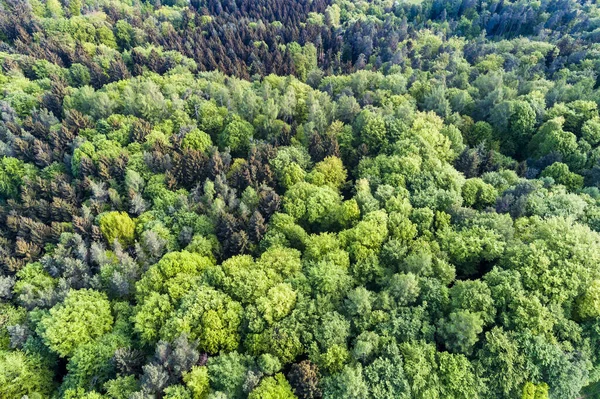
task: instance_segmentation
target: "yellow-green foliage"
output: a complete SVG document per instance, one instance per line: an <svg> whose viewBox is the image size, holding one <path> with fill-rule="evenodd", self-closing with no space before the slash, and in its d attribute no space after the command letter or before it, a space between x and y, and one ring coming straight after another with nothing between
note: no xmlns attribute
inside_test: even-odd
<svg viewBox="0 0 600 399"><path fill-rule="evenodd" d="M20 398L24 397L35 398L45 398L50 397L54 387L53 374L52 370L43 364L43 361L35 356L27 355L24 351L0 351L0 398Z"/></svg>
<svg viewBox="0 0 600 399"><path fill-rule="evenodd" d="M38 331L48 347L62 357L70 357L78 347L90 342L111 330L113 322L109 301L104 293L86 289L70 291L64 301L51 308L48 314L39 322Z"/></svg>
<svg viewBox="0 0 600 399"><path fill-rule="evenodd" d="M128 245L133 243L135 231L135 222L131 219L127 213L114 211L103 214L99 216L99 222L100 230L107 241L112 244L116 238L122 245Z"/></svg>

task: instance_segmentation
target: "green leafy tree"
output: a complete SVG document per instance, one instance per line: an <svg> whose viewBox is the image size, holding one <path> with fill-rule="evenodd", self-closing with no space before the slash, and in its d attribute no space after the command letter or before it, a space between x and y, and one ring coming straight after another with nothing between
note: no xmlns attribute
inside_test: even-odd
<svg viewBox="0 0 600 399"><path fill-rule="evenodd" d="M440 384L440 398L462 398L462 399L482 397L481 392L483 392L483 383L479 379L472 364L464 355L456 354L452 354L445 352L439 352L438 357Z"/></svg>
<svg viewBox="0 0 600 399"><path fill-rule="evenodd" d="M412 397L419 398L439 397L439 380L435 355L435 346L422 342L415 342L413 343L404 343L400 345L400 352L404 360L404 369L411 391Z"/></svg>
<svg viewBox="0 0 600 399"><path fill-rule="evenodd" d="M173 306L168 295L154 292L147 296L142 304L138 305L134 319L133 317L135 331L140 335L142 342L149 343L155 343L159 338L160 331L173 311Z"/></svg>
<svg viewBox="0 0 600 399"><path fill-rule="evenodd" d="M330 186L335 189L340 189L345 182L347 177L347 173L344 167L342 160L336 157L330 156L332 157L327 157L322 161L316 164L313 170L309 174L307 178L311 183L319 186L326 185Z"/></svg>
<svg viewBox="0 0 600 399"><path fill-rule="evenodd" d="M193 399L189 391L185 386L179 385L172 385L164 389L164 394L163 398L168 399Z"/></svg>
<svg viewBox="0 0 600 399"><path fill-rule="evenodd" d="M208 368L205 366L194 366L190 371L183 376L183 379L186 385L192 394L192 399L203 399L207 398L210 391L210 382L208 374Z"/></svg>
<svg viewBox="0 0 600 399"><path fill-rule="evenodd" d="M126 376L120 376L114 379L108 381L103 385L110 399L128 399L132 394L140 389L139 383L134 375L128 375Z"/></svg>
<svg viewBox="0 0 600 399"><path fill-rule="evenodd" d="M433 111L442 118L447 118L451 111L450 101L446 97L446 93L443 86L437 86L432 89L430 93L425 96L423 100L423 105L426 111Z"/></svg>
<svg viewBox="0 0 600 399"><path fill-rule="evenodd" d="M115 33L115 37L119 46L124 49L129 49L134 43L135 38L135 34L133 28L129 22L125 20L118 20L114 27Z"/></svg>
<svg viewBox="0 0 600 399"><path fill-rule="evenodd" d="M483 322L478 314L467 311L457 311L450 313L448 319L442 322L440 333L447 348L454 352L469 354L479 338L479 334L483 331Z"/></svg>
<svg viewBox="0 0 600 399"><path fill-rule="evenodd" d="M0 161L0 194L5 197L17 197L20 188L23 184L23 177L33 177L34 173L34 169L29 165L15 158L9 157L3 157Z"/></svg>
<svg viewBox="0 0 600 399"><path fill-rule="evenodd" d="M288 188L305 179L307 169L310 164L310 157L306 149L299 147L280 147L277 152L277 155L269 161L269 163L280 185L285 188Z"/></svg>
<svg viewBox="0 0 600 399"><path fill-rule="evenodd" d="M439 233L439 237L441 246L448 254L452 263L456 265L458 274L471 275L475 274L483 262L490 262L498 259L504 252L506 245L500 234L490 229L479 227L473 227L464 229L458 231L447 229Z"/></svg>
<svg viewBox="0 0 600 399"><path fill-rule="evenodd" d="M525 368L525 357L518 345L513 334L506 332L501 327L494 327L492 330L485 333L485 341L482 347L477 354L477 360L476 367L481 367L483 377L488 378L492 376L487 383L489 394L499 398L512 398L521 394L521 388L526 379Z"/></svg>
<svg viewBox="0 0 600 399"><path fill-rule="evenodd" d="M222 131L227 113L223 107L218 107L213 101L203 101L199 104L194 104L193 112L196 116L199 123L198 126L201 130L210 134L214 141L217 134Z"/></svg>
<svg viewBox="0 0 600 399"><path fill-rule="evenodd" d="M361 142L367 145L370 151L374 153L387 144L387 131L385 121L382 116L371 111L367 110L363 110L356 118L355 127L358 133Z"/></svg>
<svg viewBox="0 0 600 399"><path fill-rule="evenodd" d="M161 258L159 262L153 265L143 274L141 279L136 283L136 293L140 299L154 292L164 294L168 294L171 299L178 300L191 288L195 277L199 276L202 272L213 265L213 261L206 257L196 253L185 251L173 252L168 253Z"/></svg>
<svg viewBox="0 0 600 399"><path fill-rule="evenodd" d="M62 18L64 17L64 13L62 7L62 6L58 0L51 0L46 3L46 17L51 18Z"/></svg>
<svg viewBox="0 0 600 399"><path fill-rule="evenodd" d="M501 134L509 136L505 139L501 139L503 152L509 155L514 155L520 158L524 155L524 150L526 145L532 138L536 121L536 114L533 108L528 102L521 100L515 100L502 103L492 111L492 125L497 125Z"/></svg>
<svg viewBox="0 0 600 399"><path fill-rule="evenodd" d="M570 171L568 165L560 162L556 162L543 170L541 176L544 177L552 177L556 183L564 185L568 189L572 191L577 190L583 187L584 180L582 176L577 174Z"/></svg>
<svg viewBox="0 0 600 399"><path fill-rule="evenodd" d="M301 182L291 187L287 192L283 203L286 213L294 217L296 220L305 225L325 228L334 223L336 217L341 205L341 198L338 192L333 188L328 185L319 187L309 183Z"/></svg>
<svg viewBox="0 0 600 399"><path fill-rule="evenodd" d="M471 207L478 209L482 209L486 206L490 206L494 204L498 194L495 188L491 185L486 183L480 178L471 178L466 181L462 188L462 195L465 205Z"/></svg>
<svg viewBox="0 0 600 399"><path fill-rule="evenodd" d="M402 358L397 355L390 358L384 358L380 357L376 359L364 369L364 374L368 388L368 397L374 399L390 399L395 398L402 399L406 399L410 398L410 388L404 372Z"/></svg>
<svg viewBox="0 0 600 399"><path fill-rule="evenodd" d="M196 128L186 134L182 141L182 148L187 149L195 150L205 152L212 146L212 140L208 134Z"/></svg>
<svg viewBox="0 0 600 399"><path fill-rule="evenodd" d="M467 143L472 146L475 146L481 143L485 142L488 146L491 145L491 141L493 140L493 130L492 126L488 123L484 121L478 121L470 129L467 134Z"/></svg>
<svg viewBox="0 0 600 399"><path fill-rule="evenodd" d="M164 329L161 334L164 338L173 339L183 333L187 333L191 339L196 340L201 351L213 354L217 353L221 350L231 351L237 348L240 339L239 330L242 318L243 310L242 306L227 295L210 287L201 285L193 289L181 299L181 304L175 313L166 321Z"/></svg>
<svg viewBox="0 0 600 399"><path fill-rule="evenodd" d="M95 341L84 344L77 347L69 361L67 368L68 372L63 383L66 387L90 389L100 389L105 382L115 373L115 366L113 362L113 356L116 350L121 347L126 347L129 343L128 337L118 334L106 334Z"/></svg>
<svg viewBox="0 0 600 399"><path fill-rule="evenodd" d="M566 104L569 111L565 115L565 127L570 131L578 135L581 131L584 122L598 117L598 106L596 102L579 99Z"/></svg>
<svg viewBox="0 0 600 399"><path fill-rule="evenodd" d="M592 281L596 279L597 271L588 265L595 265L595 259L600 257L600 249L597 243L598 235L587 227L561 217L542 219L534 217L530 219L523 219L518 226L516 237L522 240L521 244L516 242L508 247L500 262L505 268L518 271L523 277L522 282L524 290L531 292L536 292L538 296L569 303L577 298ZM559 280L551 277L558 274L565 276ZM562 260L569 259L568 263Z"/></svg>
<svg viewBox="0 0 600 399"><path fill-rule="evenodd" d="M368 387L363 375L363 371L361 365L353 366L346 365L342 371L327 378L323 383L324 387L323 394L323 398L328 399L338 398L342 397L352 399L364 399L368 398Z"/></svg>
<svg viewBox="0 0 600 399"><path fill-rule="evenodd" d="M548 121L541 126L536 134L532 138L529 144L529 153L535 157L541 157L553 152L557 152L565 157L567 157L573 154L577 151L577 138L573 133L563 130L564 118L560 117Z"/></svg>
<svg viewBox="0 0 600 399"><path fill-rule="evenodd" d="M547 384L543 383L539 384L535 384L529 381L523 386L523 393L521 399L548 399L548 388Z"/></svg>
<svg viewBox="0 0 600 399"><path fill-rule="evenodd" d="M289 383L285 378L283 374L279 373L274 376L264 378L260 383L248 396L249 399L293 399L297 398L292 391L292 389Z"/></svg>
<svg viewBox="0 0 600 399"><path fill-rule="evenodd" d="M453 309L457 309L466 310L479 315L485 324L490 324L495 320L497 304L494 301L491 290L486 283L480 280L465 280L456 282L449 291L450 295L451 305Z"/></svg>
<svg viewBox="0 0 600 399"><path fill-rule="evenodd" d="M126 212L115 212L110 212L100 215L98 221L102 234L107 241L112 244L116 238L122 245L128 245L133 243L135 232L135 223Z"/></svg>
<svg viewBox="0 0 600 399"><path fill-rule="evenodd" d="M586 290L584 294L577 300L577 310L578 316L582 319L592 319L600 317L600 280L594 280Z"/></svg>
<svg viewBox="0 0 600 399"><path fill-rule="evenodd" d="M64 301L54 306L38 325L38 332L48 347L62 357L71 357L78 347L92 341L110 331L113 323L113 317L111 313L110 304L105 294L92 290L70 290Z"/></svg>
<svg viewBox="0 0 600 399"><path fill-rule="evenodd" d="M597 146L600 142L600 117L594 117L594 118L587 120L583 125L581 130L582 134L582 138L588 143L593 146Z"/></svg>
<svg viewBox="0 0 600 399"><path fill-rule="evenodd" d="M250 356L243 355L234 351L227 353L223 353L218 356L209 358L207 365L208 369L208 374L211 388L215 391L219 391L224 393L229 397L235 399L241 399L244 395L244 384L250 370L253 366L253 362Z"/></svg>
<svg viewBox="0 0 600 399"><path fill-rule="evenodd" d="M0 351L0 396L4 398L37 397L50 397L54 389L54 375L51 369L44 364L43 360L19 350L20 351Z"/></svg>
<svg viewBox="0 0 600 399"><path fill-rule="evenodd" d="M219 135L219 142L222 147L229 147L234 154L245 154L249 148L252 139L254 134L254 127L248 122L235 115Z"/></svg>
<svg viewBox="0 0 600 399"><path fill-rule="evenodd" d="M27 312L22 308L16 307L8 303L2 303L0 306L0 311L3 316L0 320L0 351L9 350L11 347L11 335L9 332L9 327L18 325L26 321Z"/></svg>

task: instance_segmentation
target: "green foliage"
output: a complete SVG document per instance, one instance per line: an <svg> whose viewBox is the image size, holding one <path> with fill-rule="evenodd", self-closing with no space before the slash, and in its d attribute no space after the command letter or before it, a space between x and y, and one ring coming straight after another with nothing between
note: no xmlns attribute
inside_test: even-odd
<svg viewBox="0 0 600 399"><path fill-rule="evenodd" d="M27 0L2 3L0 108L0 398L131 398L240 399L247 398L482 399L591 398L600 376L600 136L599 7L595 2L354 1L296 2L261 1L260 7L233 6L222 2L170 0L160 2Z"/></svg>
<svg viewBox="0 0 600 399"><path fill-rule="evenodd" d="M509 155L513 155L517 157L522 157L524 153L524 146L531 140L536 122L536 115L534 110L528 102L521 100L502 102L492 111L492 125L497 125L500 133L508 135L507 139L502 140L503 152ZM540 139L534 137L533 141L539 141Z"/></svg>
<svg viewBox="0 0 600 399"><path fill-rule="evenodd" d="M480 397L478 393L482 391L482 383L476 374L473 366L465 356L441 352L438 356L440 383L440 398L463 398L463 399Z"/></svg>
<svg viewBox="0 0 600 399"><path fill-rule="evenodd" d="M556 162L544 169L541 176L546 177L552 177L557 184L561 184L568 188L570 191L581 189L583 186L583 178L584 177L570 171L568 165L560 162Z"/></svg>
<svg viewBox="0 0 600 399"><path fill-rule="evenodd" d="M270 160L270 164L278 181L283 187L288 188L303 180L306 174L306 170L310 163L310 157L304 148L292 147L284 147L278 149L276 157Z"/></svg>
<svg viewBox="0 0 600 399"><path fill-rule="evenodd" d="M533 290L560 302L571 301L596 278L597 270L590 267L600 255L597 244L599 238L597 233L590 231L587 227L575 224L565 218L551 218L544 221L538 218L522 219L518 232L518 237L522 237L523 242L508 248L501 263L507 268L519 271L523 276L522 282L525 290ZM566 277L560 279L555 279L551 276L558 274ZM569 262L561 261L569 258Z"/></svg>
<svg viewBox="0 0 600 399"><path fill-rule="evenodd" d="M8 303L2 303L0 306L0 310L2 313L2 318L0 318L0 351L9 350L11 346L11 338L8 329L9 326L14 326L20 323L24 322L27 314L25 310L21 308L15 307Z"/></svg>
<svg viewBox="0 0 600 399"><path fill-rule="evenodd" d="M234 154L242 154L248 151L254 132L254 128L250 123L235 115L219 135L219 142L222 147L229 147Z"/></svg>
<svg viewBox="0 0 600 399"><path fill-rule="evenodd" d="M223 128L225 118L223 117L226 113L224 109L217 106L214 102L208 101L203 101L199 104L194 104L195 108L194 110L199 123L198 125L199 129L210 134L214 138Z"/></svg>
<svg viewBox="0 0 600 399"><path fill-rule="evenodd" d="M342 160L336 157L326 157L322 162L317 163L307 178L311 183L319 186L326 185L330 186L335 189L340 189L345 182L347 177L347 173L343 165Z"/></svg>
<svg viewBox="0 0 600 399"><path fill-rule="evenodd" d="M497 193L496 189L479 178L467 179L462 188L462 196L464 201L464 205L477 209L481 209L487 206L493 205L496 201Z"/></svg>
<svg viewBox="0 0 600 399"><path fill-rule="evenodd" d="M259 357L258 361L258 365L260 369L264 374L269 375L273 375L278 372L281 368L281 363L278 358L270 354L264 354Z"/></svg>
<svg viewBox="0 0 600 399"><path fill-rule="evenodd" d="M89 69L85 66L78 63L73 63L69 69L69 80L72 86L77 87L81 87L88 86L90 82L90 74Z"/></svg>
<svg viewBox="0 0 600 399"><path fill-rule="evenodd" d="M208 370L206 366L194 366L183 378L187 387L192 394L192 399L204 399L208 396L210 383L208 374Z"/></svg>
<svg viewBox="0 0 600 399"><path fill-rule="evenodd" d="M260 383L248 396L249 399L295 399L296 397L293 392L290 385L282 374L278 373L273 377L265 377Z"/></svg>
<svg viewBox="0 0 600 399"><path fill-rule="evenodd" d="M525 379L524 367L525 359L516 342L513 334L505 332L500 327L495 327L490 331L485 333L485 342L479 355L479 365L484 371L482 376L496 375L496 378L489 380L488 387L491 395L501 398L510 398L520 394L520 390ZM493 370L503 370L497 376Z"/></svg>
<svg viewBox="0 0 600 399"><path fill-rule="evenodd" d="M581 129L582 134L582 138L587 141L588 144L595 146L600 143L600 118L596 117L595 118L587 120L584 124Z"/></svg>
<svg viewBox="0 0 600 399"><path fill-rule="evenodd" d="M113 317L111 313L110 305L105 294L91 290L84 289L70 291L63 302L50 309L49 314L43 317L38 326L39 333L48 347L63 357L71 357L79 347L89 343L111 330L113 322Z"/></svg>
<svg viewBox="0 0 600 399"><path fill-rule="evenodd" d="M117 334L107 334L95 341L79 345L75 350L67 366L68 373L63 384L68 387L89 389L102 387L103 384L110 379L114 372L113 356L117 348L128 346L128 338Z"/></svg>
<svg viewBox="0 0 600 399"><path fill-rule="evenodd" d="M179 385L172 385L168 387L163 390L165 395L163 397L166 399L192 399L192 397L190 393L187 389L186 387Z"/></svg>
<svg viewBox="0 0 600 399"><path fill-rule="evenodd" d="M548 399L548 386L544 383L537 385L533 383L528 381L523 388L523 395L520 397L523 399Z"/></svg>
<svg viewBox="0 0 600 399"><path fill-rule="evenodd" d="M471 275L475 273L481 263L485 261L489 262L498 259L505 249L505 243L499 234L493 230L481 227L472 227L457 231L448 229L441 232L440 236L441 246L448 254L451 262L457 266L457 272L466 275Z"/></svg>
<svg viewBox="0 0 600 399"><path fill-rule="evenodd" d="M551 120L542 125L539 129L537 133L533 136L529 145L530 153L534 156L541 157L555 151L564 156L572 155L577 150L577 138L573 133L563 130L564 118L560 117Z"/></svg>
<svg viewBox="0 0 600 399"><path fill-rule="evenodd" d="M483 322L479 316L468 311L458 311L450 313L448 319L442 322L440 333L447 348L455 352L470 354L473 347L477 342L479 338L479 334L483 331Z"/></svg>
<svg viewBox="0 0 600 399"><path fill-rule="evenodd" d="M195 150L203 152L206 152L208 148L212 145L212 142L210 136L204 132L198 129L193 129L185 135L182 141L182 148L187 149Z"/></svg>
<svg viewBox="0 0 600 399"><path fill-rule="evenodd" d="M370 395L373 399L400 398L402 399L410 397L410 388L406 379L401 358L397 355L392 358L384 358L380 357L376 359L368 366L364 370L364 374Z"/></svg>
<svg viewBox="0 0 600 399"><path fill-rule="evenodd" d="M303 47L295 42L291 42L288 46L287 50L293 60L293 63L299 78L303 81L305 81L308 73L309 72L317 68L317 50L313 44L309 43Z"/></svg>
<svg viewBox="0 0 600 399"><path fill-rule="evenodd" d="M360 141L367 145L371 152L375 152L387 143L387 132L384 119L379 115L367 110L360 113L356 119L356 129L360 138Z"/></svg>
<svg viewBox="0 0 600 399"><path fill-rule="evenodd" d="M126 49L130 48L134 43L135 38L135 34L133 28L128 21L124 20L118 20L115 25L114 30L115 28L115 37L118 44L121 48Z"/></svg>
<svg viewBox="0 0 600 399"><path fill-rule="evenodd" d="M107 394L111 399L126 399L130 397L133 393L139 390L139 383L136 379L134 375L124 376L118 377L109 381L104 384Z"/></svg>
<svg viewBox="0 0 600 399"><path fill-rule="evenodd" d="M180 306L165 323L164 329L161 335L166 338L174 339L182 333L187 333L191 339L197 340L199 349L212 354L217 353L221 350L230 351L235 349L239 342L239 329L242 317L243 310L242 306L227 295L210 287L204 286L199 286L194 288L182 297Z"/></svg>
<svg viewBox="0 0 600 399"><path fill-rule="evenodd" d="M600 317L600 280L594 280L586 290L584 294L578 299L577 304L577 310L578 316L582 319L592 319Z"/></svg>
<svg viewBox="0 0 600 399"><path fill-rule="evenodd" d="M208 373L210 381L210 386L216 391L224 392L228 397L236 399L243 397L244 389L244 385L249 367L252 365L250 356L245 356L234 351L210 358L208 362Z"/></svg>
<svg viewBox="0 0 600 399"><path fill-rule="evenodd" d="M212 260L204 256L183 250L179 252L171 252L162 257L159 262L153 265L143 274L141 279L136 283L136 291L138 296L142 298L153 293L167 293L171 299L180 299L188 290L193 282L193 277L200 275L202 272L213 264Z"/></svg>
<svg viewBox="0 0 600 399"><path fill-rule="evenodd" d="M368 398L368 387L363 375L362 366L358 365L355 367L349 366L345 366L341 372L324 381L324 386L323 397L327 399L340 398L342 397L352 399Z"/></svg>
<svg viewBox="0 0 600 399"><path fill-rule="evenodd" d="M484 143L490 145L493 138L493 130L492 126L488 123L484 121L477 121L469 131L467 135L467 141L469 145L476 146L477 144Z"/></svg>
<svg viewBox="0 0 600 399"><path fill-rule="evenodd" d="M293 186L287 191L288 195L284 198L284 210L302 224L310 226L317 225L328 226L335 222L336 212L341 206L341 200L340 196L336 190L327 185L319 187L308 183L302 182Z"/></svg>
<svg viewBox="0 0 600 399"><path fill-rule="evenodd" d="M134 239L135 229L135 223L126 212L109 212L99 216L98 222L102 233L105 239L112 244L116 238L122 245L128 245L132 243Z"/></svg>
<svg viewBox="0 0 600 399"><path fill-rule="evenodd" d="M50 368L43 364L42 360L27 354L22 351L0 351L0 396L4 398L14 398L26 396L33 398L49 397L54 389L53 373Z"/></svg>
<svg viewBox="0 0 600 399"><path fill-rule="evenodd" d="M0 161L0 195L5 198L16 197L25 177L34 177L34 169L29 165L22 162L15 158L9 157L3 157Z"/></svg>
<svg viewBox="0 0 600 399"><path fill-rule="evenodd" d="M139 334L143 342L152 343L157 341L159 337L159 333L161 328L166 322L173 309L169 296L165 294L163 295L153 292L145 298L144 302L138 307L134 320L135 331Z"/></svg>

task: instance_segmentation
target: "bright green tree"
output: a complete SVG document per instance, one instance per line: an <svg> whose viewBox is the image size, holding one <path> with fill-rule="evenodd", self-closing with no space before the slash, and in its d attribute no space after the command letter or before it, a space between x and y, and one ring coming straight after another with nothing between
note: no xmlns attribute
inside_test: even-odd
<svg viewBox="0 0 600 399"><path fill-rule="evenodd" d="M183 149L188 149L195 150L205 152L212 146L212 140L208 134L196 128L186 134L181 143Z"/></svg>
<svg viewBox="0 0 600 399"><path fill-rule="evenodd" d="M254 134L254 127L248 122L235 115L219 135L219 141L221 148L229 147L234 154L245 154L249 148L252 139Z"/></svg>
<svg viewBox="0 0 600 399"><path fill-rule="evenodd" d="M208 286L200 285L188 292L181 300L181 304L176 312L167 320L162 334L164 338L173 339L186 332L192 340L197 340L199 350L213 354L217 353L221 350L230 351L238 347L240 338L239 331L243 313L243 309L241 305L222 292Z"/></svg>
<svg viewBox="0 0 600 399"><path fill-rule="evenodd" d="M283 374L279 373L274 376L264 378L256 388L249 394L248 399L294 399L298 398L294 394L290 385Z"/></svg>
<svg viewBox="0 0 600 399"><path fill-rule="evenodd" d="M17 351L0 351L0 397L5 398L19 398L23 397L38 398L50 397L54 387L54 375L50 368L44 365L43 361L35 356L28 355L24 352L19 350Z"/></svg>
<svg viewBox="0 0 600 399"><path fill-rule="evenodd" d="M63 357L70 357L79 347L92 341L110 331L113 323L113 318L106 294L87 289L69 291L64 301L51 308L48 314L40 322L38 326L38 332L49 348Z"/></svg>
<svg viewBox="0 0 600 399"><path fill-rule="evenodd" d="M190 371L183 376L184 381L189 390L191 391L193 399L204 399L208 396L210 389L209 385L210 383L208 373L208 368L205 366L194 366Z"/></svg>
<svg viewBox="0 0 600 399"><path fill-rule="evenodd" d="M98 222L102 233L105 239L111 244L112 244L116 238L122 245L128 245L133 243L135 232L135 222L131 219L127 213L114 211L101 214L98 218Z"/></svg>
<svg viewBox="0 0 600 399"><path fill-rule="evenodd" d="M541 176L544 177L552 177L556 183L564 185L568 189L572 191L577 190L583 187L584 180L582 176L577 174L570 171L568 165L560 162L556 162L551 165L547 167L542 171Z"/></svg>

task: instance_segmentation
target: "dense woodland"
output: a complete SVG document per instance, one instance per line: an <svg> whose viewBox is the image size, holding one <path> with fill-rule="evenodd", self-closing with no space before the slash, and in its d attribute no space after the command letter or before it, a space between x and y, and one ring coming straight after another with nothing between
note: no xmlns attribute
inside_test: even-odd
<svg viewBox="0 0 600 399"><path fill-rule="evenodd" d="M402 0L164 0L0 0L0 399L549 399L597 398L600 387L600 9L593 1L573 0Z"/></svg>

